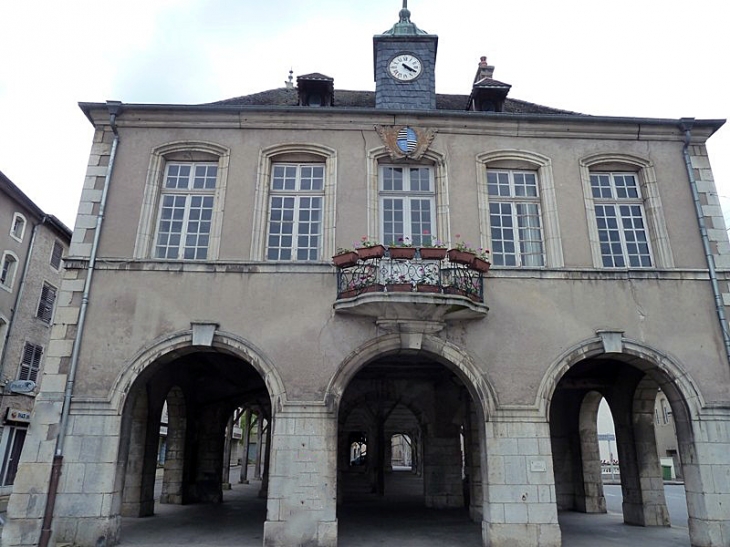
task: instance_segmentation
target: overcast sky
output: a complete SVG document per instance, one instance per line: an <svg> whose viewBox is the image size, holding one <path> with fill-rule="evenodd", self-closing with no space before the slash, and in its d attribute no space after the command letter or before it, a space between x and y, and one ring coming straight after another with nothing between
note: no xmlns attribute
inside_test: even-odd
<svg viewBox="0 0 730 547"><path fill-rule="evenodd" d="M77 106L80 101L103 102L110 98L130 103L203 103L283 86L291 67L295 76L317 71L335 78L335 89L373 90L372 36L390 28L397 20L402 0L116 0L2 0L0 12L0 169L46 211L73 227L93 130ZM409 0L413 23L439 37L436 83L438 93L469 93L480 55L496 66L494 78L512 85L510 97L589 114L667 118L691 117L709 119L730 118L730 79L725 58L730 51L727 0L551 0L451 0ZM708 143L718 189L730 206L730 128L724 127Z"/></svg>

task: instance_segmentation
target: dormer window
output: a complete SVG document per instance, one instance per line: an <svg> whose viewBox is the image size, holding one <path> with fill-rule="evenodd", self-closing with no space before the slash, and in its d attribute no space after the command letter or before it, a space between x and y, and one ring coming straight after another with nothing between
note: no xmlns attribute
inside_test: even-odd
<svg viewBox="0 0 730 547"><path fill-rule="evenodd" d="M334 91L333 78L317 73L305 75L297 77L297 83L300 106L319 107L332 106L334 99Z"/></svg>
<svg viewBox="0 0 730 547"><path fill-rule="evenodd" d="M468 110L484 112L502 112L505 100L509 92L511 85L493 79L494 67L488 64L484 55L480 61L469 102Z"/></svg>

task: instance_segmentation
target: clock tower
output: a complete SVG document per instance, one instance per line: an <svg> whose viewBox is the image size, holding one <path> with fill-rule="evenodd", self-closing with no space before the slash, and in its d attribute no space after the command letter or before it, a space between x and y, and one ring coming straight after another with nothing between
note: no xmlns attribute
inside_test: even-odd
<svg viewBox="0 0 730 547"><path fill-rule="evenodd" d="M376 84L376 108L406 110L434 110L436 106L435 81L435 65L438 40L438 36L426 33L410 21L410 12L407 7L407 0L403 0L403 6L399 15L399 21L389 30L373 38L375 80Z"/></svg>

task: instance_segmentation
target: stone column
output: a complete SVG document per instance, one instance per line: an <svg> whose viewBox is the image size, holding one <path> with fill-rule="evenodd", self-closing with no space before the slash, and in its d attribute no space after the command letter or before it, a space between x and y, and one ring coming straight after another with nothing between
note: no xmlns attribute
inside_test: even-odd
<svg viewBox="0 0 730 547"><path fill-rule="evenodd" d="M730 519L728 519L728 509L730 505L730 462L727 457L730 452L730 409L729 408L704 410L701 416L691 424L694 442L690 443L683 440L690 435L680 435L680 447L683 464L689 521L690 540L693 547L711 547L728 545L730 538Z"/></svg>
<svg viewBox="0 0 730 547"><path fill-rule="evenodd" d="M197 468L192 472L195 479L194 491L191 492L193 501L209 503L218 503L222 501L222 486L223 438L226 418L221 407L206 407L200 411L196 421L198 430L197 434L198 444L196 448L197 454Z"/></svg>
<svg viewBox="0 0 730 547"><path fill-rule="evenodd" d="M257 444L255 465L254 474L254 479L259 480L261 479L262 446L263 442L263 415L260 411L256 414L257 420L256 424L257 428Z"/></svg>
<svg viewBox="0 0 730 547"><path fill-rule="evenodd" d="M267 519L264 526L264 547L289 547L295 545L306 545L312 547L337 547L336 486L337 416L323 404L314 403L306 404L289 403L274 415L272 425L270 473L267 507Z"/></svg>
<svg viewBox="0 0 730 547"><path fill-rule="evenodd" d="M243 420L243 451L241 459L241 466L239 483L248 484L248 459L250 444L250 435L251 417L252 415L251 410L247 409L244 413Z"/></svg>
<svg viewBox="0 0 730 547"><path fill-rule="evenodd" d="M264 468L261 487L258 496L261 498L267 498L269 475L270 460L271 448L271 423L269 419L266 426L266 444L264 450Z"/></svg>
<svg viewBox="0 0 730 547"><path fill-rule="evenodd" d="M424 441L424 480L425 502L426 507L441 508L455 508L464 506L462 475L462 460L459 431L458 427L454 426L451 436L436 436L428 433Z"/></svg>
<svg viewBox="0 0 730 547"><path fill-rule="evenodd" d="M231 444L233 429L234 418L233 414L229 418L226 427L226 434L224 443L222 477L222 486L223 490L231 490L230 476Z"/></svg>
<svg viewBox="0 0 730 547"><path fill-rule="evenodd" d="M485 491L483 537L484 545L525 545L545 547L561 547L561 535L557 516L556 497L552 461L549 424L535 414L526 412L524 416L512 412L506 416L495 415L490 422L486 422L487 480L488 487Z"/></svg>
<svg viewBox="0 0 730 547"><path fill-rule="evenodd" d="M183 391L179 388L173 388L168 395L167 399L168 407L168 424L166 457L164 467L162 490L159 503L168 504L183 504L183 479L185 455L186 421L185 405Z"/></svg>
<svg viewBox="0 0 730 547"><path fill-rule="evenodd" d="M598 392L592 392L586 395L582 404L579 419L580 452L582 468L582 482L583 488L579 490L580 494L576 496L576 508L580 511L588 513L607 513L606 504L603 488L602 470L598 440L597 424L598 410L602 397Z"/></svg>

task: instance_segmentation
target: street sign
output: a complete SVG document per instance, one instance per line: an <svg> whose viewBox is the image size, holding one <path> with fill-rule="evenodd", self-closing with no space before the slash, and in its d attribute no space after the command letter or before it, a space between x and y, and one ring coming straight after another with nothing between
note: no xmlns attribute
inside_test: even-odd
<svg viewBox="0 0 730 547"><path fill-rule="evenodd" d="M16 393L29 393L33 391L36 387L36 383L30 380L16 380L8 384L8 388L11 392Z"/></svg>
<svg viewBox="0 0 730 547"><path fill-rule="evenodd" d="M597 436L599 441L615 441L616 439L615 434L598 434Z"/></svg>

